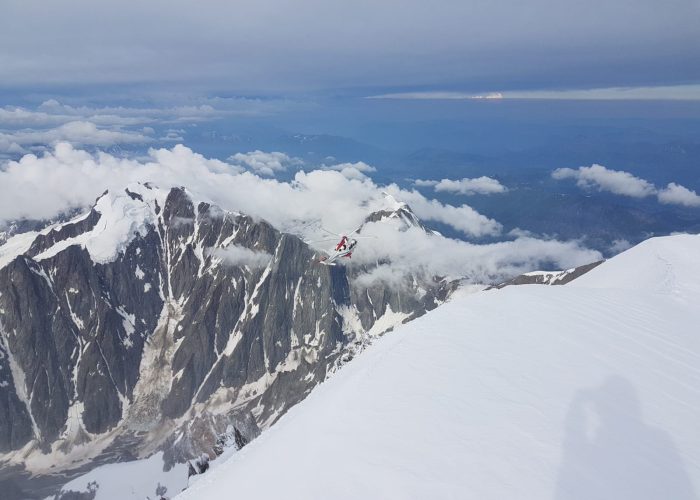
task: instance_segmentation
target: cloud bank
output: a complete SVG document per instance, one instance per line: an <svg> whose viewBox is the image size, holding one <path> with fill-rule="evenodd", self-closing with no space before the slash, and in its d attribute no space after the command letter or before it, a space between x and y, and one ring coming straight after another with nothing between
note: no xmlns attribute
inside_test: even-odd
<svg viewBox="0 0 700 500"><path fill-rule="evenodd" d="M696 192L676 183L669 183L664 189L658 189L655 185L628 172L608 169L603 166L595 164L589 167L579 167L578 169L564 168L555 169L552 173L552 178L559 180L568 179L575 179L578 186L587 189L595 189L629 197L642 198L655 195L660 203L680 205L688 207L700 207L700 196Z"/></svg>
<svg viewBox="0 0 700 500"><path fill-rule="evenodd" d="M21 160L9 162L0 170L0 220L7 221L20 218L45 219L72 208L89 207L105 189L121 190L130 182L153 182L161 187L186 186L195 198L211 202L227 210L236 211L265 219L282 230L293 232L309 239L323 237L320 226L339 232L350 231L359 226L369 213L386 208L385 191L410 205L418 217L426 221L439 221L461 231L466 237L499 236L503 230L500 224L466 205L455 206L428 199L416 190L402 189L396 185L380 186L368 178L349 178L341 173L346 167L307 172L299 171L290 182L262 177L239 166L202 156L181 145L168 149L151 149L146 159L126 159L103 153L92 154L65 143L58 143L53 150L41 156L25 155ZM475 280L495 279L542 266L568 267L600 258L600 253L583 248L579 243L538 239L524 234L512 240L488 245L474 244L412 230L403 233L387 224L373 224L366 230L378 236L377 240L363 240L352 262L372 262L389 256L396 264L391 269L399 274L404 270L420 268L430 275L468 276ZM220 257L238 262L261 263L264 256L252 255L241 249L233 249Z"/></svg>
<svg viewBox="0 0 700 500"><path fill-rule="evenodd" d="M537 88L545 82L558 87L668 84L698 81L699 7L696 0L677 0L673 2L613 0L574 2L501 0L497 2L444 0L437 5L419 0L358 1L346 4L318 0L254 2L250 0L189 2L181 0L138 2L73 0L69 2L43 2L38 16L35 3L24 0L3 0L3 29L0 33L0 82L18 88L44 85L101 84L182 84L198 88L268 93L312 92L321 89L375 88L390 91L432 88L453 89L462 82L468 88L503 90L503 83L517 82L525 88Z"/></svg>
<svg viewBox="0 0 700 500"><path fill-rule="evenodd" d="M8 152L12 153L27 152L24 147L33 146L41 146L66 141L79 145L89 145L103 147L119 144L142 144L152 141L152 138L137 132L125 131L118 129L100 129L93 122L73 121L45 131L29 130L22 130L10 133L0 133L0 152Z"/></svg>

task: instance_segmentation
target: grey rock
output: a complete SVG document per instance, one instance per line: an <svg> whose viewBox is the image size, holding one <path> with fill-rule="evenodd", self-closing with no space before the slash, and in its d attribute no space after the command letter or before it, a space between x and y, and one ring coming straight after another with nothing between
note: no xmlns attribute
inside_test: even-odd
<svg viewBox="0 0 700 500"><path fill-rule="evenodd" d="M95 263L88 250L76 243L42 257L42 253L69 239L81 236L104 222L96 208L79 221L65 223L36 238L28 251L0 269L0 380L8 383L0 387L0 452L10 453L32 441L45 452L54 444L65 450L110 431L112 446L95 460L94 465L127 456L142 457L163 449L167 467L206 453L213 457L222 433L232 431L238 447L255 438L367 342L366 333L390 309L410 320L443 303L457 284L435 276L405 276L397 287L377 283L366 289L354 282L369 266L320 266L317 253L295 235L281 233L266 222L193 201L185 188L172 189L163 197L149 195L149 185L130 187L122 193L154 214L146 230L134 236L113 262ZM229 261L218 252L237 245L270 257L268 263ZM369 215L369 223L397 217L407 225L426 229L405 204L396 210ZM348 327L347 311L358 316L362 331ZM71 463L56 463L55 469L70 475Z"/></svg>

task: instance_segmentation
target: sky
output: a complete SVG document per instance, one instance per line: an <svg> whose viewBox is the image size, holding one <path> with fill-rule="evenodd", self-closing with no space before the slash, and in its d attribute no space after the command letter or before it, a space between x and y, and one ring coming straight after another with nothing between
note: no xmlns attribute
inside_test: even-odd
<svg viewBox="0 0 700 500"><path fill-rule="evenodd" d="M4 0L0 31L0 86L7 91L108 85L157 93L185 89L209 94L236 93L243 95L301 95L314 93L368 95L413 91L503 92L510 90L558 90L689 85L700 82L700 3L694 0L590 0L585 2L566 0L443 0L436 2L397 0L340 2L333 0L282 1L154 0L149 2L68 0Z"/></svg>
<svg viewBox="0 0 700 500"><path fill-rule="evenodd" d="M425 239L425 235L383 234L383 247L393 249L393 262L416 262L435 273L492 277L544 265L566 267L596 260L606 248L589 249L583 240L519 226L529 212L515 222L495 216L499 203L521 213L523 192L542 197L541 185L555 194L608 195L610 206L635 202L662 220L669 209L695 224L700 208L697 156L700 152L700 3L696 0L562 0L320 1L171 1L3 0L0 31L0 232L18 219L51 219L61 212L88 208L100 193L133 182L153 181L164 187L185 185L225 208L265 218L285 230L308 218L345 230L354 228L385 190L411 205L419 217L456 239ZM467 270L438 263L473 262ZM368 245L367 259L383 257ZM539 168L539 178L526 178L530 168Z"/></svg>

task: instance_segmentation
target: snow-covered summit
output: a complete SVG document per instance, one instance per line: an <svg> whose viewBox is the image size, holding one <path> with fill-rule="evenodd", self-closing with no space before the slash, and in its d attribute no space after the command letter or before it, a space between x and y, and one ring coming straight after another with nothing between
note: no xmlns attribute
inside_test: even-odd
<svg viewBox="0 0 700 500"><path fill-rule="evenodd" d="M437 234L436 232L426 228L407 203L398 201L395 197L387 193L383 193L384 197L381 208L367 216L358 232L368 223L387 221L398 222L398 229L404 231L413 228L418 228L430 234Z"/></svg>
<svg viewBox="0 0 700 500"><path fill-rule="evenodd" d="M622 288L632 290L652 291L659 293L692 294L700 294L700 235L680 234L671 236L651 238L603 263L597 268L572 283L572 286L592 288Z"/></svg>
<svg viewBox="0 0 700 500"><path fill-rule="evenodd" d="M697 334L700 312L699 236L675 236L651 240L603 264L572 285L508 287L454 298L451 302L385 336L286 415L269 431L176 498L183 500L218 498L234 492L239 497L303 499L410 498L539 499L694 499L700 491L700 435L697 424L700 413L700 339ZM674 294L659 294L659 282L666 283L662 288Z"/></svg>
<svg viewBox="0 0 700 500"><path fill-rule="evenodd" d="M51 257L71 245L80 245L89 252L94 262L103 264L112 261L127 248L135 236L145 236L150 227L155 226L158 214L164 205L168 192L149 184L131 183L122 191L107 191L97 199L92 211L71 221L75 223L89 217L93 212L99 215L99 219L91 230L60 241L35 257L38 261ZM46 232L59 231L63 225L59 225L46 230Z"/></svg>

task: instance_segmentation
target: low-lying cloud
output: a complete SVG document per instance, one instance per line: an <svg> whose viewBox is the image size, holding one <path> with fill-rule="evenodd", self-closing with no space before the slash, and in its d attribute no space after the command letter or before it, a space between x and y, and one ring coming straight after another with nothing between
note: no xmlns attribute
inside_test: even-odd
<svg viewBox="0 0 700 500"><path fill-rule="evenodd" d="M246 153L236 153L227 159L232 163L244 167L259 175L271 177L275 176L277 173L285 171L292 166L299 166L303 164L302 160L287 155L281 152L265 152L258 150Z"/></svg>
<svg viewBox="0 0 700 500"><path fill-rule="evenodd" d="M213 257L219 259L228 265L235 266L247 266L252 269L266 267L273 256L266 252L253 250L239 245L232 245L225 248L210 249L209 254Z"/></svg>
<svg viewBox="0 0 700 500"><path fill-rule="evenodd" d="M476 178L465 178L457 180L443 179L439 181L435 180L423 180L419 179L414 181L414 184L419 187L432 187L437 192L446 192L465 195L486 194L495 194L507 192L507 188L496 179L484 176Z"/></svg>
<svg viewBox="0 0 700 500"><path fill-rule="evenodd" d="M564 168L560 168L553 171L552 176L556 180L569 179L575 179L578 186L584 188L594 188L600 191L607 191L616 194L632 197L642 198L654 194L656 191L654 185L643 179L639 178L628 172L614 170L608 169L601 165L595 164L589 167L579 167L578 169Z"/></svg>
<svg viewBox="0 0 700 500"><path fill-rule="evenodd" d="M195 198L211 202L226 210L236 211L265 219L281 230L295 233L310 240L324 237L321 227L340 233L349 232L361 225L369 213L388 208L383 190L409 205L420 219L448 224L468 237L502 236L502 225L467 205L455 206L427 198L415 189L403 189L396 185L380 186L368 177L350 179L342 172L349 167L297 172L291 181L286 182L273 178L264 178L240 166L205 157L181 145L168 149L151 149L145 159L126 159L103 153L92 154L62 142L42 156L26 155L20 160L7 162L0 170L0 222L23 218L46 219L66 210L89 207L105 189L121 190L131 182L151 182L163 188L186 186ZM371 263L390 258L395 275L418 269L429 275L467 276L476 281L489 281L545 266L569 267L601 258L599 253L585 248L579 242L536 239L528 235L504 236L511 241L481 245L430 234L418 229L401 232L388 221L369 225L362 233L373 234L378 238L362 240L350 263ZM230 262L244 262L248 265L263 265L267 256L254 254L252 250L233 247L216 256ZM369 170L355 164L357 172Z"/></svg>
<svg viewBox="0 0 700 500"><path fill-rule="evenodd" d="M666 188L659 191L657 196L659 201L664 204L674 204L692 207L700 207L700 196L696 192L676 183L669 183Z"/></svg>
<svg viewBox="0 0 700 500"><path fill-rule="evenodd" d="M700 206L700 196L696 192L676 183L669 183L664 189L659 189L652 183L644 179L635 176L628 172L609 169L601 165L595 164L589 167L580 167L576 169L568 168L560 168L553 171L551 175L555 180L575 179L578 186L585 189L596 189L600 191L605 191L624 196L639 198L643 198L655 195L660 203L681 205L689 207L695 207Z"/></svg>
<svg viewBox="0 0 700 500"><path fill-rule="evenodd" d="M519 237L513 240L486 244L476 244L435 235L426 235L420 228L413 228L406 231L399 231L388 221L368 225L361 234L376 236L376 239L361 240L350 265L370 264L387 259L392 260L387 269L379 268L362 277L361 283L396 280L407 274L422 270L429 276L465 277L472 282L489 283L543 267L559 269L564 269L592 262L603 258L598 251L587 249L577 241L560 241L553 239L540 239L533 237Z"/></svg>
<svg viewBox="0 0 700 500"><path fill-rule="evenodd" d="M67 141L77 145L105 147L117 144L141 144L149 142L153 139L141 133L116 129L110 129L98 128L93 122L79 121L73 121L48 130L21 130L8 133L0 133L0 152L19 153L24 153L28 152L25 148L30 146L52 144L62 141Z"/></svg>
<svg viewBox="0 0 700 500"><path fill-rule="evenodd" d="M376 172L376 168L363 162L359 161L354 163L343 163L327 166L329 165L323 165L322 170L332 170L340 172L345 177L349 179L362 179L366 178L368 173Z"/></svg>

